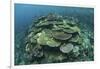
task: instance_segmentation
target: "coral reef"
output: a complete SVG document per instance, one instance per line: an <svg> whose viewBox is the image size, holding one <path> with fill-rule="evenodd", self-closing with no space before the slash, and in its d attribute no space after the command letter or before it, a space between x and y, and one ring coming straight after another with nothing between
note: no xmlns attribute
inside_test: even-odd
<svg viewBox="0 0 100 69"><path fill-rule="evenodd" d="M73 17L67 17L69 16L64 17L59 15L53 14L49 14L46 16L41 16L40 18L33 22L33 23L29 29L27 35L25 37L25 52L26 60L27 60L26 64L34 64L49 63L66 62L82 61L86 61L93 60L93 40L94 40L92 35L90 36L89 37L87 32L86 34L83 29L82 30L78 24L78 20Z"/></svg>

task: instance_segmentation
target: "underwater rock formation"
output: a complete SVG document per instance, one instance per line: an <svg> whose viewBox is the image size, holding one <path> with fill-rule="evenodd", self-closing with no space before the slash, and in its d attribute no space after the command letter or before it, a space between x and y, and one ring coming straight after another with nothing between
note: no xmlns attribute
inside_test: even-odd
<svg viewBox="0 0 100 69"><path fill-rule="evenodd" d="M46 16L42 16L36 21L34 21L31 27L30 27L26 37L25 40L26 49L25 50L28 56L30 56L27 58L31 60L29 62L34 64L37 63L51 63L62 62L75 61L82 61L78 59L80 59L80 57L78 57L82 55L81 53L87 54L85 53L84 52L84 40L85 40L84 36L81 35L83 34L81 29L79 25L78 26L78 21L76 21L76 23L74 18L71 19L70 17L65 17L58 15L54 14L50 14ZM77 58L77 60L76 60L76 56Z"/></svg>

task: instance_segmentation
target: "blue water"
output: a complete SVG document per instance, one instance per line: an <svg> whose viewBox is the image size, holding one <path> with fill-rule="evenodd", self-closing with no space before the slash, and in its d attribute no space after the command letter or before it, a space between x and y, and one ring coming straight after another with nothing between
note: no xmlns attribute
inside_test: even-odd
<svg viewBox="0 0 100 69"><path fill-rule="evenodd" d="M25 31L25 30L33 21L34 20L39 17L42 16L47 15L49 13L54 13L64 16L72 16L78 18L82 23L88 25L86 26L91 28L89 29L93 29L93 24L94 20L93 22L94 18L94 9L93 8L89 8L75 7L68 7L62 6L64 7L56 6L42 5L38 5L24 4L15 4L15 30L16 32L20 32Z"/></svg>

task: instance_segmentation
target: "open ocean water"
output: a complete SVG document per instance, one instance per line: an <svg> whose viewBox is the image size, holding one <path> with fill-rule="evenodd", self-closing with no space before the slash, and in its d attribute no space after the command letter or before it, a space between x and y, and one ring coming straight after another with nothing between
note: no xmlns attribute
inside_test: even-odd
<svg viewBox="0 0 100 69"><path fill-rule="evenodd" d="M54 6L44 5L40 5L24 4L17 4L17 2L14 6L14 11L15 9L14 13L15 21L15 26L14 24L15 28L15 55L14 53L15 57L15 64L25 64L24 59L25 61L25 57L22 57L26 55L22 54L25 52L24 49L25 48L23 44L24 40L23 40L25 36L26 31L32 23L32 22L41 16L44 16L50 14L48 13L53 13L63 16L71 16L78 19L81 26L84 26L81 28L84 28L88 30L89 31L94 32L94 10L93 8L77 7L60 6Z"/></svg>

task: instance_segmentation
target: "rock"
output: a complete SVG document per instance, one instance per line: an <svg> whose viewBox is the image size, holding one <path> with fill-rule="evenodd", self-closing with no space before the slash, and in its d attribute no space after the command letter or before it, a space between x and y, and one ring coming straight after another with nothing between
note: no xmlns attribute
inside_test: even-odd
<svg viewBox="0 0 100 69"><path fill-rule="evenodd" d="M69 43L68 44L64 44L60 47L60 51L63 53L68 53L72 51L73 49L73 44Z"/></svg>

